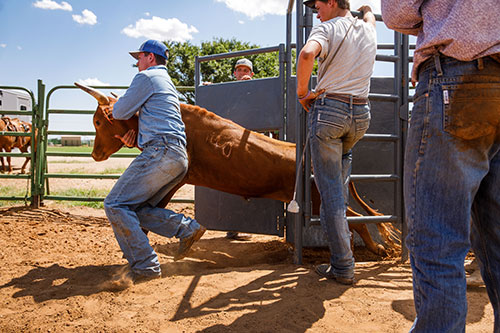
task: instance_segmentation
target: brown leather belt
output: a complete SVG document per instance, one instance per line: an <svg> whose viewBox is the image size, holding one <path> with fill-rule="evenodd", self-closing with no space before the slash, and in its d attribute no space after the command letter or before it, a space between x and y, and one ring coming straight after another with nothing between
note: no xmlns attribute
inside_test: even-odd
<svg viewBox="0 0 500 333"><path fill-rule="evenodd" d="M500 53L495 53L497 54L490 55L491 58L497 62L500 63Z"/></svg>
<svg viewBox="0 0 500 333"><path fill-rule="evenodd" d="M352 100L352 104L357 105L363 105L368 104L368 98L354 97L350 95L346 94L327 94L326 93L325 98L332 99L347 103L349 104Z"/></svg>

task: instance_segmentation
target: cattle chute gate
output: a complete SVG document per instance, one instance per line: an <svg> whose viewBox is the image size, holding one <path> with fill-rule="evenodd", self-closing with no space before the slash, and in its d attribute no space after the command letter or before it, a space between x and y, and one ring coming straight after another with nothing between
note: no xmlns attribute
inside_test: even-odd
<svg viewBox="0 0 500 333"><path fill-rule="evenodd" d="M283 43L279 46L198 57L195 62L195 82L196 104L206 108L222 117L230 119L248 129L260 132L271 131L278 131L281 140L285 138L287 129L285 123L285 116L283 95L285 95L285 47ZM196 219L202 224L211 229L220 230L230 230L284 236L284 207L282 202L269 199L255 198L244 199L241 197L201 187L195 187L195 205ZM278 52L279 62L279 77L204 85L200 85L200 63L215 60L269 52ZM254 221L259 221L258 225Z"/></svg>
<svg viewBox="0 0 500 333"><path fill-rule="evenodd" d="M292 74L292 48L297 47L298 54L312 28L312 9L303 6L302 1L296 4L296 27L297 43L292 45L291 38L293 0L290 0L287 13L287 36L286 45L206 56L196 58L195 83L196 103L251 130L260 131L276 129L280 130L280 139L297 143L296 161L300 161L306 137L306 114L296 99L296 78ZM376 50L393 50L394 54L377 54L376 61L394 63L394 77L382 78L372 77L369 97L372 105L372 120L369 131L353 150L353 169L351 178L364 198L384 215L380 216L348 217L349 223L363 223L394 222L401 227L403 239L406 234L402 193L402 177L404 148L408 117L409 98L408 93L409 48L408 37L399 33L394 33L394 44L379 44ZM246 199L216 191L197 187L195 193L195 212L200 222L215 230L231 230L276 235L283 235L285 225L287 241L295 244L294 261L300 265L302 261L302 246L326 246L326 240L319 223L319 219L311 214L310 184L314 177L308 172L301 175L296 196L302 210L297 214L286 213L283 203L267 199ZM202 62L274 51L279 51L280 77L206 85L200 85L200 66ZM307 148L304 170L311 170L310 153ZM408 256L403 245L403 261ZM375 15L378 22L382 21L381 15ZM358 211L363 211L358 206L352 205ZM360 13L352 12L354 16Z"/></svg>

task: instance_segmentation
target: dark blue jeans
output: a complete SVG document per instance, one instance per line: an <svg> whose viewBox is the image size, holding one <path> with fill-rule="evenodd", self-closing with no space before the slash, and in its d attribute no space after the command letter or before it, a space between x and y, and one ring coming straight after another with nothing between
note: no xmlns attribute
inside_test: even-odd
<svg viewBox="0 0 500 333"><path fill-rule="evenodd" d="M346 278L354 278L354 260L350 242L351 236L346 218L346 209L348 196L347 192L352 160L351 150L355 143L362 138L369 126L370 120L370 108L368 104L362 105L354 105L331 99L321 99L316 100L309 115L309 129L311 153L315 182L321 197L320 219L322 227L326 234L330 252L330 264L335 275Z"/></svg>
<svg viewBox="0 0 500 333"><path fill-rule="evenodd" d="M405 158L404 189L408 229L407 245L409 250L413 274L414 299L417 316L412 328L412 332L464 332L467 312L466 283L464 268L464 259L471 245L480 260L480 267L495 314L495 332L499 332L500 248L500 64L489 58L478 61L464 62L441 56L423 64L419 72L419 83L416 89Z"/></svg>

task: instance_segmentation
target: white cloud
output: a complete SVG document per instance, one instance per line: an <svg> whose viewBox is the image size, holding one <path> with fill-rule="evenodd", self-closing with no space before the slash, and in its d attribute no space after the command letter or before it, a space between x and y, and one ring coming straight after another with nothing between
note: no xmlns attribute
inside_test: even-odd
<svg viewBox="0 0 500 333"><path fill-rule="evenodd" d="M80 79L78 82L78 83L89 86L107 86L111 85L109 83L105 83L101 81L97 78L88 78L86 79Z"/></svg>
<svg viewBox="0 0 500 333"><path fill-rule="evenodd" d="M22 47L18 45L17 48L18 50L22 50Z"/></svg>
<svg viewBox="0 0 500 333"><path fill-rule="evenodd" d="M289 0L254 0L250 1L246 0L215 0L216 2L220 2L224 3L227 7L237 12L243 13L252 19L263 16L268 15L285 15Z"/></svg>
<svg viewBox="0 0 500 333"><path fill-rule="evenodd" d="M363 5L369 5L372 9L372 11L376 14L380 14L381 12L381 1L379 0L351 0L350 2L350 6L351 10L356 10Z"/></svg>
<svg viewBox="0 0 500 333"><path fill-rule="evenodd" d="M41 0L34 2L33 5L38 8L45 9L53 10L57 10L72 11L72 6L68 3L64 1L60 2L62 3L57 3L56 1L48 0Z"/></svg>
<svg viewBox="0 0 500 333"><path fill-rule="evenodd" d="M7 44L2 43L1 45L0 43L0 47L5 48L6 48Z"/></svg>
<svg viewBox="0 0 500 333"><path fill-rule="evenodd" d="M128 36L135 38L144 37L149 39L166 40L178 42L184 42L193 39L192 34L199 31L193 26L189 26L176 18L166 19L154 16L150 19L140 19L133 26L132 24L124 28L121 32Z"/></svg>
<svg viewBox="0 0 500 333"><path fill-rule="evenodd" d="M91 11L87 9L85 9L82 11L82 15L72 15L74 21L76 21L78 23L83 25L84 24L95 25L97 22L97 18L95 14Z"/></svg>
<svg viewBox="0 0 500 333"><path fill-rule="evenodd" d="M285 15L288 5L289 0L251 0L253 1L245 0L214 0L217 2L223 3L230 9L237 12L242 13L252 19L268 15ZM370 5L374 13L380 13L381 9L380 0L352 0L350 3L351 10L356 10L363 5ZM304 0L296 0L301 2ZM294 3L294 11L296 5Z"/></svg>
<svg viewBox="0 0 500 333"><path fill-rule="evenodd" d="M246 23L242 20L238 20L238 23L240 24L244 24Z"/></svg>
<svg viewBox="0 0 500 333"><path fill-rule="evenodd" d="M145 14L144 12L145 16L150 16L150 12L145 12Z"/></svg>

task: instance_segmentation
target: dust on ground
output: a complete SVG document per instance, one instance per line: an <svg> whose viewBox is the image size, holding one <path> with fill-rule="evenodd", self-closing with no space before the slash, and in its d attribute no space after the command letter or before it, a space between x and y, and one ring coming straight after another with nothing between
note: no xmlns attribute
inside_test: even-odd
<svg viewBox="0 0 500 333"><path fill-rule="evenodd" d="M111 288L109 282L113 276L123 270L126 264L102 209L83 207L71 207L47 201L46 206L36 210L21 205L0 207L0 332L7 332L408 332L414 318L411 272L409 265L398 260L383 260L369 253L363 247L355 248L357 284L351 288L319 278L314 271L314 265L328 261L328 250L304 249L303 265L293 264L293 248L278 236L253 235L250 241L240 242L226 239L223 232L208 231L185 259L174 263L173 256L178 246L178 240L150 234L150 242L159 255L163 274L161 278L132 286L118 291ZM493 328L493 313L484 287L468 288L469 312L467 322L467 332L490 332ZM193 216L194 211L191 204L171 204L168 208ZM190 195L192 188L185 188L183 195Z"/></svg>

